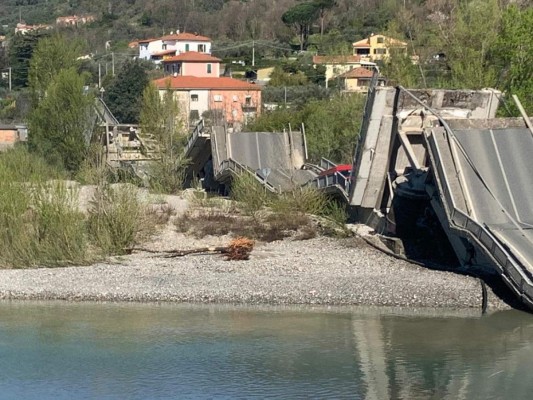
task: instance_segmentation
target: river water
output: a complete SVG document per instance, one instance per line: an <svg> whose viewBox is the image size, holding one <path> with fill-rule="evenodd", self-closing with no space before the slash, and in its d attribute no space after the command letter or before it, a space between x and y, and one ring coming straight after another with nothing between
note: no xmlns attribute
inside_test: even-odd
<svg viewBox="0 0 533 400"><path fill-rule="evenodd" d="M335 399L533 399L533 315L515 311L506 311L482 316L473 311L466 312L372 308L245 307L162 304L111 304L44 302L0 302L0 399L224 399L271 398L294 399L324 398Z"/></svg>

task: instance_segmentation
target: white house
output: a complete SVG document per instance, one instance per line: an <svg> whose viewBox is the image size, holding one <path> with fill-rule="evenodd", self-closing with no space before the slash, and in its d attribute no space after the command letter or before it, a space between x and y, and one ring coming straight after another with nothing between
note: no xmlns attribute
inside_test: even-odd
<svg viewBox="0 0 533 400"><path fill-rule="evenodd" d="M150 60L152 54L162 50L162 40L160 39L153 38L151 39L139 40L139 59Z"/></svg>
<svg viewBox="0 0 533 400"><path fill-rule="evenodd" d="M171 57L183 53L191 51L209 54L211 53L211 39L207 37L196 34L184 32L182 33L178 32L158 38L142 40L139 41L139 59L151 60L158 64L167 57Z"/></svg>

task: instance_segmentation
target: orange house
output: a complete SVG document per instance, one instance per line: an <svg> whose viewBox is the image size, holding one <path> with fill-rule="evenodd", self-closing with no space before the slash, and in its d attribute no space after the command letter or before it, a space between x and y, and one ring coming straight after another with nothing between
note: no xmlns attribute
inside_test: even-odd
<svg viewBox="0 0 533 400"><path fill-rule="evenodd" d="M208 114L218 123L226 123L232 126L237 130L260 113L261 107L261 90L259 86L254 84L227 77L170 76L153 81L162 94L167 90L172 90L181 108L182 115L189 125L193 124Z"/></svg>

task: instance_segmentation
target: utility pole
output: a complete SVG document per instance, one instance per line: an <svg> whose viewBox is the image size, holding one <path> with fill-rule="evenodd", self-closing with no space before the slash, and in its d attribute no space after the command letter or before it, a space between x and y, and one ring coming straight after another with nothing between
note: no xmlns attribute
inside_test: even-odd
<svg viewBox="0 0 533 400"><path fill-rule="evenodd" d="M115 63L114 52L111 53L112 57L112 75L114 78L115 74Z"/></svg>
<svg viewBox="0 0 533 400"><path fill-rule="evenodd" d="M253 41L252 50L252 66L255 66L255 40Z"/></svg>
<svg viewBox="0 0 533 400"><path fill-rule="evenodd" d="M10 66L8 69L9 73L8 71L8 80L9 90L11 93L12 89L12 69Z"/></svg>
<svg viewBox="0 0 533 400"><path fill-rule="evenodd" d="M101 63L98 63L98 88L101 88Z"/></svg>

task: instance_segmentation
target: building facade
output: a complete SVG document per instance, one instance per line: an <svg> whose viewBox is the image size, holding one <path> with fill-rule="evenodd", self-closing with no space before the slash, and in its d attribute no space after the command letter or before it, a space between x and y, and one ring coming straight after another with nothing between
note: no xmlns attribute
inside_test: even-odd
<svg viewBox="0 0 533 400"><path fill-rule="evenodd" d="M406 54L407 54L407 43L393 38L378 34L369 36L369 38L358 41L352 44L353 52L353 56L359 56L362 61L374 62L384 60L388 58L392 51L400 52Z"/></svg>
<svg viewBox="0 0 533 400"><path fill-rule="evenodd" d="M177 32L162 37L143 40L139 40L139 58L141 59L154 61L157 64L161 63L165 58L174 56L188 52L193 52L211 54L211 39L207 37L196 34L184 32L183 33Z"/></svg>
<svg viewBox="0 0 533 400"><path fill-rule="evenodd" d="M178 100L182 114L189 125L193 125L200 119L208 116L217 123L221 124L226 123L237 129L248 122L259 114L261 109L261 91L259 86L254 84L227 77L170 76L153 81L162 95L168 90L174 91L174 97Z"/></svg>

